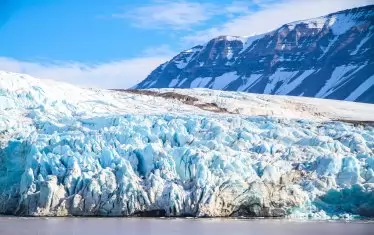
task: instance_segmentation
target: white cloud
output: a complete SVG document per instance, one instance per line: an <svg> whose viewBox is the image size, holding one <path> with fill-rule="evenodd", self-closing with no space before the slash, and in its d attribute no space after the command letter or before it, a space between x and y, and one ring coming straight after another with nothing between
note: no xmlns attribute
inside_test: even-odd
<svg viewBox="0 0 374 235"><path fill-rule="evenodd" d="M190 30L192 26L200 24L211 19L216 16L228 14L233 15L241 14L248 11L247 4L243 1L234 1L230 4L210 3L202 3L199 1L175 0L177 1L156 0L149 4L143 5L127 10L120 14L113 14L112 16L116 18L123 18L131 20L133 25L134 26L142 28L161 29L186 30Z"/></svg>
<svg viewBox="0 0 374 235"><path fill-rule="evenodd" d="M171 57L164 55L162 56L153 56L143 57L100 64L91 65L77 62L50 62L46 63L38 62L21 61L5 57L0 57L0 70L21 73L25 73L35 77L52 79L88 87L113 88L129 88L146 78L146 76L150 74L152 70Z"/></svg>
<svg viewBox="0 0 374 235"><path fill-rule="evenodd" d="M237 14L248 13L249 11L249 6L254 4L250 3L247 2L249 1L234 1L230 4L227 4L223 6L220 6L220 14L224 15L227 14L232 14L239 13Z"/></svg>
<svg viewBox="0 0 374 235"><path fill-rule="evenodd" d="M204 4L196 2L178 1L169 2L167 1L155 1L152 3L147 5L143 5L133 9L126 11L122 14L114 14L113 17L124 18L128 19L133 20L134 26L145 28L159 28L166 27L176 29L182 29L186 27L200 23L209 19L213 13L210 4Z"/></svg>
<svg viewBox="0 0 374 235"><path fill-rule="evenodd" d="M152 56L156 55L161 56L170 57L176 54L178 52L173 51L170 47L170 46L166 44L164 44L157 46L148 48L144 50L143 50L142 54L145 56Z"/></svg>
<svg viewBox="0 0 374 235"><path fill-rule="evenodd" d="M370 4L373 4L374 0L286 0L282 1L266 0L252 0L251 3L257 5L260 9L255 12L249 12L248 14L233 18L221 25L196 32L183 38L182 39L183 44L189 46L206 42L211 39L221 35L244 36L263 33L277 28L286 23L299 20L321 16L341 10Z"/></svg>

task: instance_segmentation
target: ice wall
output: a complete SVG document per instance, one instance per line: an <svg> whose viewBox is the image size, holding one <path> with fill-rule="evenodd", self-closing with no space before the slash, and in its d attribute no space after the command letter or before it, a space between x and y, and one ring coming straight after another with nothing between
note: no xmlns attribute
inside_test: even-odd
<svg viewBox="0 0 374 235"><path fill-rule="evenodd" d="M374 135L373 127L360 127L339 123L319 123L276 119L263 117L241 118L234 117L220 118L197 116L192 117L124 115L104 118L100 117L82 120L60 126L47 121L35 123L35 129L28 136L9 140L0 151L0 183L1 197L0 211L4 213L34 215L104 215L112 216L154 213L176 216L188 215L201 216L232 216L236 215L251 216L318 216L320 212L332 215L351 214L373 216L374 158L372 154Z"/></svg>

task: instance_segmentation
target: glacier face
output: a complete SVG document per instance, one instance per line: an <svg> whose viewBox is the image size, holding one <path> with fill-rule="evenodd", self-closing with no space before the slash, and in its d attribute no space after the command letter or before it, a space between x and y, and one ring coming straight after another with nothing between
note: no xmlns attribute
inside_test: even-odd
<svg viewBox="0 0 374 235"><path fill-rule="evenodd" d="M27 76L0 72L0 213L7 214L46 216L82 215L123 216L139 215L144 216L286 216L294 218L335 218L356 216L374 216L374 127L370 125L353 124L326 120L291 119L286 117L254 116L239 114L215 113L161 98L130 94L122 92L83 89L55 82L45 82ZM220 97L232 97L230 92L221 92ZM200 91L201 96L212 96L206 91ZM357 105L349 102L341 102L344 106Z"/></svg>

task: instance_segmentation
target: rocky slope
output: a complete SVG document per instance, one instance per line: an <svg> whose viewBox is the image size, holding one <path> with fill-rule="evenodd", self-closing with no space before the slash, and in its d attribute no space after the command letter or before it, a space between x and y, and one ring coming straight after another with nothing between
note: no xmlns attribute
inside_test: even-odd
<svg viewBox="0 0 374 235"><path fill-rule="evenodd" d="M0 214L43 216L65 216L70 215L103 216L283 216L295 218L311 218L324 219L360 216L374 216L374 132L372 112L374 105L368 104L299 97L295 98L201 89L157 89L150 91L116 91L85 89L62 83L36 79L26 75L0 72ZM344 122L332 121L344 118Z"/></svg>
<svg viewBox="0 0 374 235"><path fill-rule="evenodd" d="M214 39L203 45L199 45L182 52L171 60L155 69L147 78L136 86L137 89L154 88L207 88L234 91L244 91L253 93L301 96L326 98L374 103L374 5L351 9L335 13L322 17L290 23L283 26L271 32L251 37L240 37L222 36Z"/></svg>

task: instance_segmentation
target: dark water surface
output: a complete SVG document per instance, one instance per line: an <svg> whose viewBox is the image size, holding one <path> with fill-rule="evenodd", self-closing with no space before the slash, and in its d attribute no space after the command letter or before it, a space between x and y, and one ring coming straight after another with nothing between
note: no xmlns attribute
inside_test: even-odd
<svg viewBox="0 0 374 235"><path fill-rule="evenodd" d="M0 217L0 235L105 235L130 235L134 234L145 235L149 234L156 235L169 235L173 234L192 235L288 235L293 235L297 234L308 235L327 235L331 234L344 235L374 235L374 223L361 221L347 222L322 222L308 221L304 222L285 220L256 220L212 219L171 219L127 218L31 218L9 217Z"/></svg>

